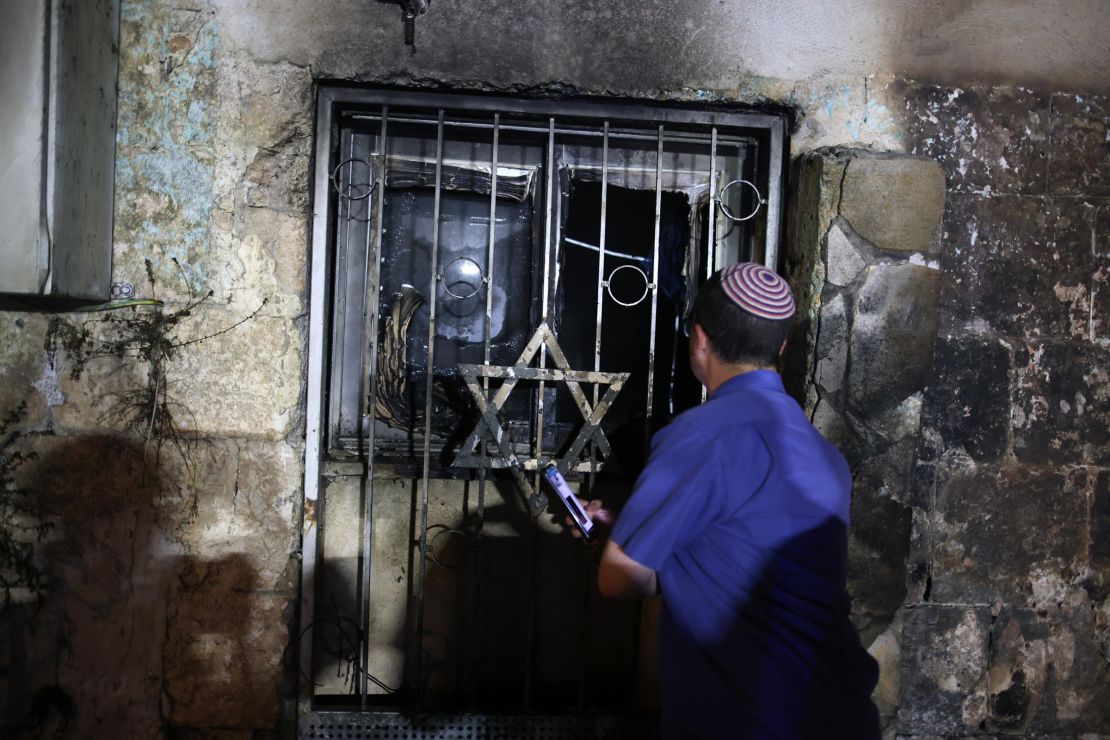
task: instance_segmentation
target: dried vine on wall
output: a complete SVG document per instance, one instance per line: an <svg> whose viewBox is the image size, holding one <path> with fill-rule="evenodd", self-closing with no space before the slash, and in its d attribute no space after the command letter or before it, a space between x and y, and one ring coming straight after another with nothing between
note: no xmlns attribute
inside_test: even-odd
<svg viewBox="0 0 1110 740"><path fill-rule="evenodd" d="M170 394L169 370L181 351L231 331L256 317L267 302L267 298L248 316L220 330L192 339L181 339L181 327L215 294L211 290L198 295L178 261L173 259L190 296L184 306L169 311L155 296L157 284L150 260L144 261L152 298L114 302L93 309L103 315L98 318L75 321L60 317L53 318L47 331L46 348L54 365L61 351L70 359L69 376L76 381L93 364L101 360L114 361L113 371L137 365L144 378L139 384L116 395L114 402L101 411L100 421L141 437L156 463L167 443L178 454L191 473L195 472L191 452L204 436L196 430L195 417L187 404Z"/></svg>

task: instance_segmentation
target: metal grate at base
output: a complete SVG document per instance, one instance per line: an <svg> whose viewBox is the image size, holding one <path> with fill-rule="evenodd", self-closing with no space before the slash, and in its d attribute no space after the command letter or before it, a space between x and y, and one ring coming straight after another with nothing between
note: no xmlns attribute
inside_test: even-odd
<svg viewBox="0 0 1110 740"><path fill-rule="evenodd" d="M658 718L650 715L621 716L607 715L509 715L463 714L407 715L389 712L311 712L300 717L298 737L302 740L622 740L647 740L658 737Z"/></svg>

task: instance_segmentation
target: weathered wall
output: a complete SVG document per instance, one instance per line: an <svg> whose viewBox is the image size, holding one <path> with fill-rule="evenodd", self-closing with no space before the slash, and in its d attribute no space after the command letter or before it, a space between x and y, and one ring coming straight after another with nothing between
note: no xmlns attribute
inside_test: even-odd
<svg viewBox="0 0 1110 740"><path fill-rule="evenodd" d="M194 451L191 471L172 453L144 471L140 434L121 440L103 413L142 374L105 363L72 382L42 349L47 320L39 315L0 314L0 412L25 399L40 458L25 471L55 529L45 550L53 585L45 603L8 612L0 715L17 723L38 687L55 684L73 698L77 736L127 737L258 736L288 730L292 695L303 434L307 237L313 79L328 78L505 88L536 86L669 99L781 103L799 110L794 153L837 144L919 154L941 161L949 184L940 260L939 340L922 402L923 427L909 493L915 503L906 608L881 637L892 729L923 734L1108 731L1105 708L1110 530L1108 320L1103 292L1109 271L1105 98L1107 12L1104 2L966 2L892 3L606 3L437 0L418 24L416 57L402 47L399 9L371 0L252 2L124 2L121 42L114 279L146 285L144 261L150 259L159 297L179 306L189 297L181 276L214 295L180 330L183 339L217 331L262 310L235 330L178 350L171 365L172 392L195 413L186 424L214 440Z"/></svg>
<svg viewBox="0 0 1110 740"><path fill-rule="evenodd" d="M917 527L928 555L915 565L903 634L903 686L900 725L905 731L961 734L981 727L995 733L1110 733L1110 577L1107 466L1110 456L1110 333L1105 295L1110 263L1105 99L1013 89L912 87L907 92L907 138L914 150L940 160L948 175L949 193L944 222L939 332L931 381L924 397L915 489L923 515Z"/></svg>
<svg viewBox="0 0 1110 740"><path fill-rule="evenodd" d="M1052 185L1052 164L1034 164L1013 188L1024 188L1033 176L1043 181L1035 196L998 196L969 189L959 170L984 157L950 157L948 204L941 219L944 176L934 159L824 148L801 156L795 166L787 261L803 305L789 378L819 427L847 455L854 474L849 580L857 626L883 668L876 699L891 731L943 735L1104 732L1110 728L1110 665L1106 658L1107 621L1105 496L1107 335L1089 299L1105 278L1099 196L1063 194ZM932 100L968 98L976 92L907 87L923 103L910 128L924 150L939 138L935 130L913 131L915 126L950 126ZM1074 163L1084 155L1071 149L1072 123L1047 114L1043 149ZM1002 133L982 124L984 115L999 115L997 110L972 110L948 139L971 148L985 128L996 143ZM996 146L990 161L1020 160L1009 142ZM1042 240L1047 247L1013 255L1013 240ZM1032 198L1022 206L987 210L999 198ZM1009 261L1005 275L989 276L992 258ZM1007 300L1007 308L988 317L978 306ZM994 100L1012 104L1014 93L993 90ZM1019 318L1023 302L1033 320Z"/></svg>

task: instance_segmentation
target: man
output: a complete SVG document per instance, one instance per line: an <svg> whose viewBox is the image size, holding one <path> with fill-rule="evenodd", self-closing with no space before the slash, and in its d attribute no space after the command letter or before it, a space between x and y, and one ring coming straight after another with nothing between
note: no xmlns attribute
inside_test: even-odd
<svg viewBox="0 0 1110 740"><path fill-rule="evenodd" d="M879 738L878 716L870 696L877 680L877 665L863 649L849 620L849 599L844 588L851 475L842 456L814 429L799 406L785 393L775 366L783 350L795 306L788 287L775 272L749 262L718 271L702 288L695 305L689 357L694 374L709 392L708 402L679 416L654 437L650 458L605 545L599 571L599 588L608 597L642 598L662 594L664 605L660 634L660 675L663 735L669 738ZM597 501L588 510L602 524L609 518Z"/></svg>

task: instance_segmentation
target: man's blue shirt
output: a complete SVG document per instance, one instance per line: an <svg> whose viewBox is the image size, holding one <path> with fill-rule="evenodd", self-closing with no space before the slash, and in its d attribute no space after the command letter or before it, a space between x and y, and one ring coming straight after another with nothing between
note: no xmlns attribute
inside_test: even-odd
<svg viewBox="0 0 1110 740"><path fill-rule="evenodd" d="M650 458L611 535L632 559L657 571L665 605L660 637L660 671L664 734L677 737L834 737L838 726L862 739L877 734L877 717L869 698L878 674L873 660L863 651L848 619L849 603L845 590L846 540L852 476L841 454L814 429L796 402L785 393L778 373L761 369L730 378L704 404L679 416L654 437Z"/></svg>

